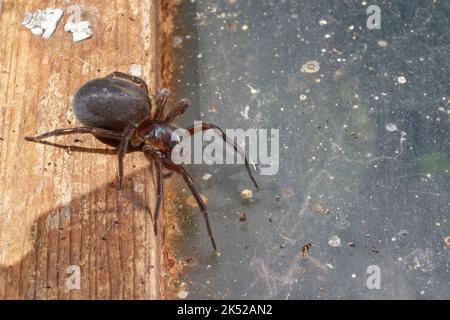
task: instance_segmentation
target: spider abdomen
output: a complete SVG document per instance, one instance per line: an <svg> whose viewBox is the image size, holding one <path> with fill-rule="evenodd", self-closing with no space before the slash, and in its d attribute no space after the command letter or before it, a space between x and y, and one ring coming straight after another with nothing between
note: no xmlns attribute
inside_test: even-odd
<svg viewBox="0 0 450 320"><path fill-rule="evenodd" d="M89 81L80 88L75 95L73 101L73 111L78 120L85 126L107 129L122 132L128 125L137 125L148 116L151 110L151 102L149 97L144 89L128 81L106 77Z"/></svg>

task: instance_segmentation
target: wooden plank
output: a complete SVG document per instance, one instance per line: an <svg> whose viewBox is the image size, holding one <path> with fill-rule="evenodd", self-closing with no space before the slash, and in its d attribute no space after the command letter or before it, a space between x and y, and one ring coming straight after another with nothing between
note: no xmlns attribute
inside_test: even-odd
<svg viewBox="0 0 450 320"><path fill-rule="evenodd" d="M120 192L116 189L117 166L115 151L89 135L49 138L50 142L73 146L69 149L24 141L24 136L60 128L79 125L71 112L71 101L75 90L88 80L106 75L115 70L128 72L134 64L142 67L142 76L147 82L152 93L161 85L161 36L159 32L161 1L141 0L82 1L82 17L90 21L94 34L92 38L75 44L64 28L69 15L65 13L52 37L45 40L32 34L20 24L26 12L52 7L67 8L71 3L67 1L27 1L7 0L0 2L0 114L0 299L153 299L163 296L161 281L164 261L160 258L161 240L154 238L149 210L154 204L154 177L150 166L140 152L128 154L125 161L125 188ZM80 268L80 290L69 286L66 281L72 279L70 271Z"/></svg>

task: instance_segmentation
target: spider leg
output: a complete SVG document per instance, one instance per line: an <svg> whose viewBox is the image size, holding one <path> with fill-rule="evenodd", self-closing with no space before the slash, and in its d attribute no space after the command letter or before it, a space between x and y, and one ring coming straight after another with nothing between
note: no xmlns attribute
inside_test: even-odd
<svg viewBox="0 0 450 320"><path fill-rule="evenodd" d="M173 172L169 172L164 174L164 179L167 179L172 177L173 176Z"/></svg>
<svg viewBox="0 0 450 320"><path fill-rule="evenodd" d="M216 251L217 249L215 241L210 223L208 216L208 211L206 205L200 195L197 189L194 184L193 180L187 171L181 166L170 163L166 161L164 163L165 167L174 171L181 175L189 188L203 214L205 220L208 233L214 250Z"/></svg>
<svg viewBox="0 0 450 320"><path fill-rule="evenodd" d="M113 139L118 140L122 139L123 134L108 130L99 128L91 127L78 127L76 128L71 128L59 129L41 134L37 136L26 136L24 140L33 141L37 141L53 136L57 136L73 134L82 134L89 133L95 136L105 138Z"/></svg>
<svg viewBox="0 0 450 320"><path fill-rule="evenodd" d="M153 220L154 226L154 231L155 235L158 233L157 224L158 219L161 206L163 200L164 188L163 180L164 180L163 168L162 161L159 154L154 150L152 146L146 144L143 149L143 150L148 159L151 160L153 159L155 165L156 171L156 184L157 188L156 197L156 202L154 212L154 216Z"/></svg>
<svg viewBox="0 0 450 320"><path fill-rule="evenodd" d="M201 127L197 126L192 126L185 129L189 131L189 133L192 135L201 130L201 131L205 131L211 129L215 129L219 131L221 133L223 141L224 141L230 145L233 146L234 150L237 152L244 158L246 169L250 178L257 189L259 189L259 187L251 171L249 164L249 162L243 151L234 141L229 138L221 128L216 125L209 123L202 122L202 123Z"/></svg>
<svg viewBox="0 0 450 320"><path fill-rule="evenodd" d="M124 131L121 135L122 137L120 144L118 148L118 173L119 185L119 189L122 189L123 184L124 166L124 160L126 153L127 152L130 139L135 130L135 126L131 125L129 125Z"/></svg>
<svg viewBox="0 0 450 320"><path fill-rule="evenodd" d="M165 107L166 104L168 99L169 93L169 89L165 88L163 88L160 92L157 98L156 106L156 110L153 118L155 119L162 120Z"/></svg>
<svg viewBox="0 0 450 320"><path fill-rule="evenodd" d="M149 94L147 85L145 81L141 78L140 77L132 76L123 72L115 71L113 72L107 76L107 78L111 78L124 79L128 80L136 84L142 88L146 91L147 95Z"/></svg>
<svg viewBox="0 0 450 320"><path fill-rule="evenodd" d="M172 122L177 116L181 115L188 109L190 105L190 101L187 99L181 99L177 104L168 114L165 118L164 121L167 122Z"/></svg>

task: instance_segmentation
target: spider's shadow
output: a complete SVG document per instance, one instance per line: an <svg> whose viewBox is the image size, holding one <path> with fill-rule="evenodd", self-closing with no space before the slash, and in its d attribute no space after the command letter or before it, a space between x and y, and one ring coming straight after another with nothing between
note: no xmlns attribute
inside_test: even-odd
<svg viewBox="0 0 450 320"><path fill-rule="evenodd" d="M100 154L113 155L117 154L116 146L114 144L105 142L111 146L115 147L114 149L110 148L93 148L85 147L74 145L69 145L58 143L51 142L43 140L39 140L41 141L32 141L35 143L39 143L41 144L59 148L66 150L64 151L77 152L81 152L95 154ZM128 149L128 153L133 152L139 151L141 149L133 147L129 147ZM101 141L104 142L106 141Z"/></svg>
<svg viewBox="0 0 450 320"><path fill-rule="evenodd" d="M23 298L34 299L37 293L42 294L46 292L37 283L44 281L44 288L53 289L63 292L65 282L58 285L55 281L59 269L49 262L50 257L54 255L51 249L53 244L59 244L72 238L79 241L79 247L88 248L92 246L96 248L96 264L92 265L81 261L73 264L79 263L82 270L86 270L84 274L97 274L96 278L101 278L111 272L108 267L109 259L128 261L135 259L135 252L131 250L126 250L115 251L117 242L122 248L134 243L140 256L144 257L153 253L148 253L148 233L153 233L153 213L148 203L146 185L141 192L134 192L131 181L148 174L152 166L148 165L131 174L126 177L123 190L119 191L116 186L115 177L111 177L111 181L106 183L91 191L81 194L74 198L67 204L61 204L41 214L34 222L30 231L34 238L33 242L40 245L32 250L23 254L19 261L8 265L0 265L0 282L7 283L13 274L19 275L19 282L24 283ZM106 193L110 198L116 198L116 208L112 210L94 206L90 207L88 211L80 210L86 199L97 199L104 198ZM36 263L35 258L44 256L48 258L41 260L47 263L48 278L42 278L39 265L31 269L30 273L21 273L22 266ZM64 218L60 213L65 211L69 206L71 215L69 224L63 227L59 224L58 232L52 232L49 228L49 221L59 221ZM136 214L145 213L145 226L135 231ZM61 261L69 261L75 254L70 251L61 251ZM72 232L81 229L84 236L80 239L72 236ZM0 298L7 296L8 289L0 288ZM109 284L120 283L126 279L122 277L118 277ZM112 290L113 297L119 298L120 290ZM76 151L93 151L89 148L78 147ZM48 143L48 145L65 148L70 146ZM143 281L149 286L150 277L142 277ZM81 253L84 257L88 255L91 248ZM103 148L94 151L104 153ZM150 258L141 258L147 263ZM146 269L150 270L154 268L147 265ZM83 221L90 221L87 226ZM30 282L30 277L37 280ZM66 270L66 264L61 269ZM122 202L120 198L128 200ZM159 238L164 238L163 233Z"/></svg>
<svg viewBox="0 0 450 320"><path fill-rule="evenodd" d="M116 154L116 150L112 149L92 148L85 147L73 145L68 145L41 140L39 141L32 141L35 143L39 143L41 144L59 148L63 149L66 151L81 152L95 154Z"/></svg>
<svg viewBox="0 0 450 320"><path fill-rule="evenodd" d="M93 154L116 155L117 151L116 149L106 148L92 148L79 146L69 145L57 143L56 143L43 140L39 141L33 141L33 142L42 144L63 149L69 152L80 152ZM130 201L137 210L136 203L144 204L144 209L148 212L152 212L145 198L142 194L129 191L126 187L122 190L120 190L120 194ZM128 153L139 151L141 149L129 146ZM109 141L101 141L113 147L116 147L114 143ZM150 164L143 169L145 170L150 170L154 164ZM126 181L130 180L130 178L125 177L124 184L126 184ZM114 183L115 187L118 188L117 183Z"/></svg>

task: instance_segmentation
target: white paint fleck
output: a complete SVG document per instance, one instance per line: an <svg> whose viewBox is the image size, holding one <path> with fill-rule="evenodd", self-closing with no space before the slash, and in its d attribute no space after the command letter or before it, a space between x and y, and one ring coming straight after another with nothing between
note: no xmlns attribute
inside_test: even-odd
<svg viewBox="0 0 450 320"><path fill-rule="evenodd" d="M83 21L78 22L72 23L74 22L69 22L64 26L64 30L67 32L71 32L72 33L72 37L74 42L78 42L89 38L92 37L93 33L90 26L90 22L85 20Z"/></svg>
<svg viewBox="0 0 450 320"><path fill-rule="evenodd" d="M144 184L139 183L135 183L133 186L133 191L138 193L142 193L144 190Z"/></svg>
<svg viewBox="0 0 450 320"><path fill-rule="evenodd" d="M58 8L48 8L44 10L39 10L32 12L26 13L24 20L22 21L22 25L31 30L33 34L38 36L42 36L42 38L47 39L51 37L55 31L58 23L61 18L63 14L63 10Z"/></svg>
<svg viewBox="0 0 450 320"><path fill-rule="evenodd" d="M323 26L327 25L327 21L325 19L321 19L320 21L319 19L319 23L322 27Z"/></svg>
<svg viewBox="0 0 450 320"><path fill-rule="evenodd" d="M243 24L241 28L243 31L247 31L249 27L247 27L249 26L245 24L244 25Z"/></svg>
<svg viewBox="0 0 450 320"><path fill-rule="evenodd" d="M143 70L142 65L136 64L132 64L129 69L129 74L136 77L141 77L143 73Z"/></svg>

